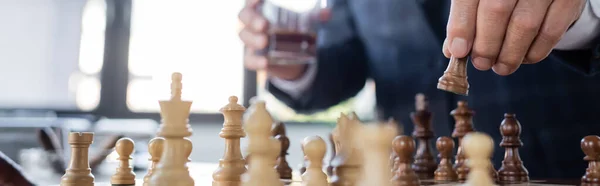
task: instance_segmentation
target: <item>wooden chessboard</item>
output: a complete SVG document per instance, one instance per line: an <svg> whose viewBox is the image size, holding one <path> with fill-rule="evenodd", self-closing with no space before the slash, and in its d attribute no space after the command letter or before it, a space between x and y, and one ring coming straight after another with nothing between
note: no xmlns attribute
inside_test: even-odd
<svg viewBox="0 0 600 186"><path fill-rule="evenodd" d="M578 185L580 184L576 181L560 180L531 180L531 181L527 183L511 184L498 184L498 186L573 186ZM453 186L460 185L463 183L453 182L443 183L437 182L433 180L424 180L420 182L422 183L421 184L425 186Z"/></svg>
<svg viewBox="0 0 600 186"><path fill-rule="evenodd" d="M195 185L199 185L204 186L212 185L212 173L216 168L219 164L209 163L201 163L193 162L189 164L190 174L195 181ZM571 186L579 185L578 180L533 180L528 183L518 184L499 184L499 186L540 186ZM425 186L452 186L462 184L457 182L443 183L436 182L432 180L422 180L421 184ZM287 186L301 186L301 181L299 172L293 172L293 180L283 180ZM110 182L97 182L94 186L111 186ZM143 186L143 180L141 179L136 179L136 186ZM59 186L58 184L53 186Z"/></svg>
<svg viewBox="0 0 600 186"><path fill-rule="evenodd" d="M566 181L556 181L556 183L549 181L537 180L533 180L528 183L512 184L500 184L497 186L572 186L579 185L574 182ZM428 186L455 186L463 184L456 182L446 183L437 183L431 180L424 180L421 185ZM195 183L197 185L212 185L212 177L194 177ZM290 186L301 186L301 181L297 180L289 181L284 181L285 185ZM111 186L111 183L96 183L96 186ZM138 179L136 185L137 186L142 186L143 184L141 179Z"/></svg>

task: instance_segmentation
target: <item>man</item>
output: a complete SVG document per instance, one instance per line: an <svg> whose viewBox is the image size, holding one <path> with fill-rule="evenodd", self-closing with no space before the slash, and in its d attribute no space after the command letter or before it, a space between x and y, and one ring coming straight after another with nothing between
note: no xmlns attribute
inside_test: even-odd
<svg viewBox="0 0 600 186"><path fill-rule="evenodd" d="M6 185L13 186L11 185L20 186L31 186L35 185L24 173L22 170L21 166L16 163L15 162L0 151L0 185Z"/></svg>
<svg viewBox="0 0 600 186"><path fill-rule="evenodd" d="M407 115L414 110L414 94L421 92L428 96L431 111L435 114L433 120L434 130L437 136L450 136L455 121L449 114L459 100L466 100L475 112L474 123L476 130L490 134L498 145L501 139L499 128L504 113L515 113L522 124L522 139L525 144L520 154L532 178L580 178L585 171L586 164L579 142L585 135L600 134L600 73L600 44L598 40L600 7L600 0L405 0L333 0L330 15L319 34L318 64L310 65L282 66L268 65L268 59L255 53L267 45L268 22L254 10L258 0L248 0L246 8L240 12L240 19L247 25L239 36L246 45L245 66L252 70L266 69L270 75L268 89L279 99L298 112L307 113L325 109L355 95L363 86L368 77L376 82L377 104L382 118L393 117L405 124L406 132L414 129ZM471 56L472 62L468 69L470 88L469 96L462 97L436 89L437 81L445 69L450 56L459 57ZM504 151L496 146L493 162L496 168L500 167Z"/></svg>

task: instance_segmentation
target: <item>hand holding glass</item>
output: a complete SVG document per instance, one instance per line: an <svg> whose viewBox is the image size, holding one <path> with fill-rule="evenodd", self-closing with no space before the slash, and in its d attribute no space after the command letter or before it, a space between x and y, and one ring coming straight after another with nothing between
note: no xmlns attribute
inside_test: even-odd
<svg viewBox="0 0 600 186"><path fill-rule="evenodd" d="M317 28L320 22L319 15L327 6L326 0L264 0L260 6L258 11L268 20L270 25L268 33L269 39L269 45L261 53L267 56L270 64L284 65L293 64L307 64L316 62L316 52Z"/></svg>

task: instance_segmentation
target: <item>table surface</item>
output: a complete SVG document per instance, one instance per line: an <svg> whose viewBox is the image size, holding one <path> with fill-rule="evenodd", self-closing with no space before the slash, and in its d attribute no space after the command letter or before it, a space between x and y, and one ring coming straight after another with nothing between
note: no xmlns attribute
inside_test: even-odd
<svg viewBox="0 0 600 186"><path fill-rule="evenodd" d="M212 185L212 180L213 180L212 176L213 172L218 166L218 164L212 163L207 163L191 162L188 164L190 175L194 180L196 185L207 186ZM300 178L300 174L297 172L293 172L293 179L286 185L291 186L301 186ZM107 182L96 182L94 186L111 186L111 184ZM143 186L143 179L136 179L136 186ZM58 185L51 185L54 186L60 186Z"/></svg>
<svg viewBox="0 0 600 186"><path fill-rule="evenodd" d="M212 185L212 174L214 170L218 167L218 164L212 163L206 163L192 162L188 164L190 173L195 182L195 185L207 186ZM533 180L527 183L515 184L501 184L499 185L522 186L558 186L575 185L579 185L578 180L567 180L569 181L561 180L552 181L544 180ZM301 178L299 172L295 171L293 174L293 179L289 181L284 181L286 186L301 186ZM453 185L463 185L460 183L437 183L432 180L422 180L421 185L449 186ZM107 182L97 182L94 186L111 186L111 184ZM143 186L143 179L136 179L136 186ZM58 185L51 185L54 186L60 186Z"/></svg>

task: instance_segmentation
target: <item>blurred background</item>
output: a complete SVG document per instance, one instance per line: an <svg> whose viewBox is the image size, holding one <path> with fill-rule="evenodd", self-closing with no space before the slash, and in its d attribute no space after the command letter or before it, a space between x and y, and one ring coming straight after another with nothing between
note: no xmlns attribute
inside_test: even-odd
<svg viewBox="0 0 600 186"><path fill-rule="evenodd" d="M358 96L322 112L309 115L297 114L278 101L264 89L266 74L262 72L250 72L243 68L243 45L238 38L238 33L242 26L237 16L244 4L244 0L220 1L178 0L174 1L153 0L0 0L0 91L0 151L22 165L28 174L41 185L58 184L61 174L53 170L50 159L56 159L55 154L64 154L64 161L68 161L69 150L65 134L74 131L95 131L95 141L90 151L91 155L101 154L114 136L126 136L135 140L136 148L133 161L139 178L143 177L148 164L147 142L153 137L160 122L158 100L167 98L170 94L170 74L177 71L183 74L183 98L193 101L190 123L194 131L192 138L193 144L192 161L216 165L224 150L224 140L218 136L223 122L223 116L219 111L227 102L229 96L237 96L242 104L248 108L250 98L257 97L267 102L268 109L276 120L285 123L291 143L288 159L291 168L298 169L302 159L300 142L305 136L318 135L326 139L340 113L355 111L362 120L369 121L375 117L374 83L368 82ZM108 181L117 166L116 155L109 147L109 154L95 170L96 181ZM44 135L56 136L59 149L54 151L44 144Z"/></svg>

